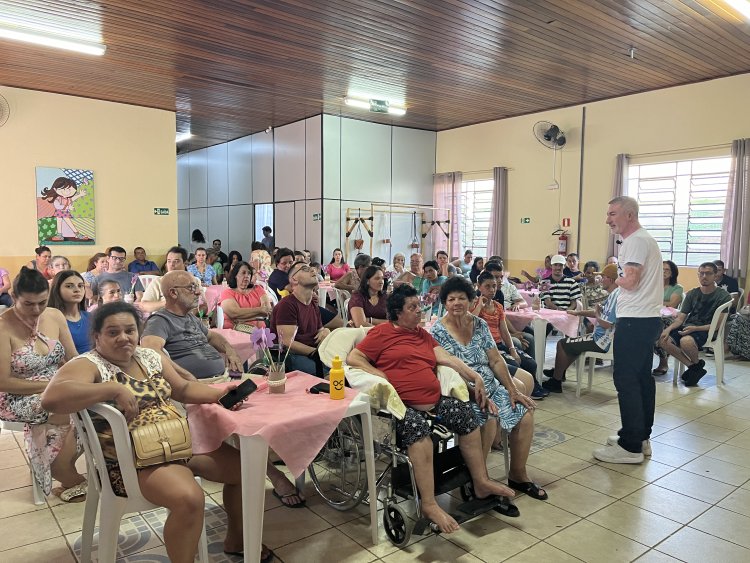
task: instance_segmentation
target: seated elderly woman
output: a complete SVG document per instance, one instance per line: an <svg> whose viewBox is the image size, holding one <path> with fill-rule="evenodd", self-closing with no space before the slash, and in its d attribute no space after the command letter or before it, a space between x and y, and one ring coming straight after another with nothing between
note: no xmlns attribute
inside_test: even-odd
<svg viewBox="0 0 750 563"><path fill-rule="evenodd" d="M264 288L256 284L257 272L248 262L241 261L236 263L227 276L228 288L223 290L220 297L220 303L225 315L223 328L233 328L236 323L250 324L263 328L265 324L257 319L261 317L270 317L272 307L270 299Z"/></svg>
<svg viewBox="0 0 750 563"><path fill-rule="evenodd" d="M228 391L181 378L163 355L153 350L139 347L140 317L134 305L116 301L99 307L93 317L92 330L94 350L80 356L59 370L45 390L42 399L43 408L62 413L72 413L100 402L111 402L126 418L130 429L170 416L162 406L161 399L170 403L172 398L181 402L197 404L216 402ZM194 560L202 530L205 505L205 493L193 478L195 474L212 481L224 483L223 499L228 518L224 549L226 553L239 554L242 550L241 481L239 451L223 443L218 449L208 454L196 455L187 460L161 464L138 469L138 479L142 494L150 502L169 509L164 528L164 541L170 562L188 563ZM99 434L114 489L119 495L124 495L111 433L105 421L92 415ZM273 556L264 548L266 561Z"/></svg>
<svg viewBox="0 0 750 563"><path fill-rule="evenodd" d="M526 371L518 369L512 379L505 362L498 350L486 321L472 314L470 310L475 294L472 284L463 277L452 277L442 285L440 299L447 312L431 329L434 338L447 352L454 355L482 377L489 399L496 405L499 412L498 421L503 430L509 432L511 459L508 481L509 486L536 499L543 500L548 499L548 494L528 477L526 463L534 433L533 411L536 404L525 394L533 389L533 377ZM482 443L487 456L498 426L493 421L489 423L486 414L475 406L474 410L482 426Z"/></svg>
<svg viewBox="0 0 750 563"><path fill-rule="evenodd" d="M377 266L368 266L365 271L360 281L359 289L353 292L348 304L349 319L355 328L368 327L387 322L386 317L386 303L387 297L384 291L384 275L381 268Z"/></svg>
<svg viewBox="0 0 750 563"><path fill-rule="evenodd" d="M440 383L435 373L437 365L446 365L456 370L463 379L473 383L478 410L488 409L490 415L497 415L497 409L487 398L482 377L456 358L445 351L427 331L420 327L421 309L416 290L412 286L404 285L395 289L387 302L389 322L381 324L369 330L366 337L348 354L347 365L386 379L391 383L407 408L404 419L396 422L396 429L401 445L407 449L414 471L414 475L421 498L421 512L436 524L442 532L449 533L459 529L457 522L438 505L434 496L433 445L429 420L433 417L439 418L441 423L457 434L460 450L472 478L477 498L486 498L492 495L513 496L512 490L489 478L483 452L478 420L470 404L441 394Z"/></svg>
<svg viewBox="0 0 750 563"><path fill-rule="evenodd" d="M80 453L76 446L76 438L67 411L51 410L41 405L41 394L48 385L50 379L62 364L76 356L76 349L63 314L56 309L47 306L49 286L41 272L24 266L13 281L12 292L16 305L0 317L0 418L8 421L25 423L29 426L25 434L26 447L35 479L48 496L52 491L52 478L58 480L64 489L60 494L61 500L68 502L86 495L86 483L75 467L75 462Z"/></svg>

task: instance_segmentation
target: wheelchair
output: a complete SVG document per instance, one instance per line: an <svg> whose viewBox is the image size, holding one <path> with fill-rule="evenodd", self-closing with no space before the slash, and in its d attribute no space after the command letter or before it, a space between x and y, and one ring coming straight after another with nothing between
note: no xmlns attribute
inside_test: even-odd
<svg viewBox="0 0 750 563"><path fill-rule="evenodd" d="M424 535L441 533L437 526L421 514L419 496L412 464L406 452L397 442L394 421L389 413L381 411L372 417L377 478L376 485L378 499L367 498L367 479L364 464L364 444L359 419L345 419L340 423L308 470L315 489L332 508L343 511L351 509L363 502L382 502L384 508L382 517L384 529L389 540L397 547L405 547L413 534ZM458 445L452 433L438 424L433 424L433 470L436 496L458 489L463 501L451 515L460 524L491 510L513 517L519 515L518 509L505 497L475 498L471 477L465 465ZM401 500L412 500L417 513L412 518L408 515ZM503 434L506 476L509 465L507 435Z"/></svg>

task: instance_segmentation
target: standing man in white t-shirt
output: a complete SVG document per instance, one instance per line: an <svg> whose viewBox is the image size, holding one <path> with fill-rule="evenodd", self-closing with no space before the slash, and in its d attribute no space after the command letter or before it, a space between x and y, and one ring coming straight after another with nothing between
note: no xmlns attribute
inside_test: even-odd
<svg viewBox="0 0 750 563"><path fill-rule="evenodd" d="M595 450L593 454L598 460L611 463L640 463L651 454L650 438L655 414L655 383L651 373L654 343L658 337L661 329L660 312L663 298L662 257L658 245L654 239L640 224L638 218L639 207L636 200L625 195L614 199L609 202L606 222L613 233L622 239L618 257L618 278L615 282L620 289L617 305L617 318L613 344L614 364L614 381L618 394L622 426L617 436L609 437L606 446Z"/></svg>

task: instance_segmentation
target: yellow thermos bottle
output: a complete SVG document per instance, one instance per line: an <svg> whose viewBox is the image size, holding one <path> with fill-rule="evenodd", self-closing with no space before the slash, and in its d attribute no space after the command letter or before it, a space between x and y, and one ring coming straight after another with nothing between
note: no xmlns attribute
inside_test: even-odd
<svg viewBox="0 0 750 563"><path fill-rule="evenodd" d="M344 399L345 379L345 374L342 365L342 361L337 354L332 361L332 367L329 372L330 394L330 398L336 400Z"/></svg>

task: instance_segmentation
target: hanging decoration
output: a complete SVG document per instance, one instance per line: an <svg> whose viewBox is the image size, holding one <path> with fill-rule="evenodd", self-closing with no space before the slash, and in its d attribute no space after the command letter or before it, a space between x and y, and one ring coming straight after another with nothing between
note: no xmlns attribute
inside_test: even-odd
<svg viewBox="0 0 750 563"><path fill-rule="evenodd" d="M443 226L444 223L450 230L450 219L442 221L431 220L433 221L422 221L422 238L425 238L436 225L445 236L447 240L450 238L450 234Z"/></svg>
<svg viewBox="0 0 750 563"><path fill-rule="evenodd" d="M346 220L347 230L345 235L348 241L356 228L355 237L353 240L353 245L360 255L364 243L362 228L363 225L371 239L374 235L373 215L365 218L361 217L361 208L359 208L357 217L352 218L348 216L348 209Z"/></svg>
<svg viewBox="0 0 750 563"><path fill-rule="evenodd" d="M417 216L416 212L412 212L412 231L411 242L409 248L416 249L420 248L420 244L419 239L417 233Z"/></svg>

